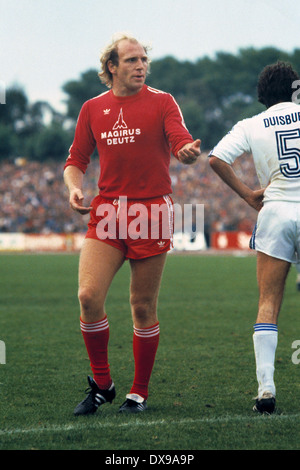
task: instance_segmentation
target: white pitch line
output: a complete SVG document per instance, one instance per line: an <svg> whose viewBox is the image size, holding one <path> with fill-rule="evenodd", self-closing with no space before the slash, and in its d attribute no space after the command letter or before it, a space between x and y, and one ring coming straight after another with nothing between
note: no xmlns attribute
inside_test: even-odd
<svg viewBox="0 0 300 470"><path fill-rule="evenodd" d="M269 419L274 420L299 419L300 414L284 415L275 415L269 416L262 416L258 415L254 417L244 416L227 416L211 418L186 419L170 421L166 420L140 421L131 421L123 423L114 423L113 426L119 428L128 427L148 427L160 425L174 425L207 424L239 422L262 420ZM101 429L111 427L113 423L103 423L99 422L95 423L82 423L63 425L50 425L46 427L37 427L20 429L16 428L17 429L0 430L0 436L6 436L20 434L25 434L51 432L65 432L89 429Z"/></svg>

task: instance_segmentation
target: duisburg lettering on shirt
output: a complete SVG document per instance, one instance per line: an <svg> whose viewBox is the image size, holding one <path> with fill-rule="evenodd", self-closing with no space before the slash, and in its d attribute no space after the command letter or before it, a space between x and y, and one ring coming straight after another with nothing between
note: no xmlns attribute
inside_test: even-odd
<svg viewBox="0 0 300 470"><path fill-rule="evenodd" d="M292 123L295 123L300 121L300 112L295 112L293 113L285 115L275 116L263 119L265 128L272 126L279 125L288 125Z"/></svg>

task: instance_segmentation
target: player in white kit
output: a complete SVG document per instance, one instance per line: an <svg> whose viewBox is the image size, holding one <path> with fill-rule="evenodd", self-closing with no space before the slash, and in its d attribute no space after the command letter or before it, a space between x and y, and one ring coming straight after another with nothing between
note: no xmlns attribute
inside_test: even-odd
<svg viewBox="0 0 300 470"><path fill-rule="evenodd" d="M296 273L297 271L296 280L296 288L299 292L300 290L300 259L298 263L296 263Z"/></svg>
<svg viewBox="0 0 300 470"><path fill-rule="evenodd" d="M238 122L210 153L210 166L221 178L230 187L252 207L258 211L257 223L250 242L250 247L257 250L257 278L259 290L258 312L254 329L253 339L258 387L258 395L253 409L262 413L272 413L275 409L274 364L278 338L278 317L281 305L287 276L291 264L300 259L300 106L296 103L299 90L295 92L295 88L300 85L299 77L290 64L278 62L264 68L259 78L257 87L258 101L265 105L267 110L250 118ZM233 161L246 152L252 154L258 178L262 189L254 191L241 181L232 168Z"/></svg>

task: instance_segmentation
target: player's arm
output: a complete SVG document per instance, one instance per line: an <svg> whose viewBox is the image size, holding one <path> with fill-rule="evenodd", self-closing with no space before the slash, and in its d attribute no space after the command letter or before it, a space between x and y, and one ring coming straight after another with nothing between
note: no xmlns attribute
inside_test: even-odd
<svg viewBox="0 0 300 470"><path fill-rule="evenodd" d="M84 198L82 189L83 185L83 177L90 161L90 157L94 150L96 145L90 123L89 102L85 102L80 111L76 126L74 139L70 149L69 154L64 169L64 181L69 191L69 201L71 208L83 215L88 213L93 208L84 206L83 203Z"/></svg>
<svg viewBox="0 0 300 470"><path fill-rule="evenodd" d="M77 166L70 165L65 168L64 173L64 181L69 191L69 199L70 207L74 210L78 211L82 215L89 213L92 207L87 207L83 205L84 198L82 190L83 182L83 173Z"/></svg>
<svg viewBox="0 0 300 470"><path fill-rule="evenodd" d="M200 148L201 140L199 139L193 141L193 138L186 127L180 107L174 98L169 94L165 94L164 97L165 102L164 113L164 129L168 140L170 144L173 155L182 163L187 164L191 164L195 162L201 153Z"/></svg>
<svg viewBox="0 0 300 470"><path fill-rule="evenodd" d="M177 157L181 163L187 164L191 164L195 162L200 155L201 153L200 147L201 141L202 140L198 139L194 141L195 142L185 144L178 152Z"/></svg>
<svg viewBox="0 0 300 470"><path fill-rule="evenodd" d="M236 174L231 165L222 160L216 156L212 155L209 159L210 166L223 181L253 208L258 211L263 207L263 197L265 189L255 190L250 189L247 185L244 184L241 180Z"/></svg>

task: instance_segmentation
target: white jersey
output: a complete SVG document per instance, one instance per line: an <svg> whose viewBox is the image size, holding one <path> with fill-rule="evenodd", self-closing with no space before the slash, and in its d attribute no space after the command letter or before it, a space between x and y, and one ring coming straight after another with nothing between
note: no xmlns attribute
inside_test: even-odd
<svg viewBox="0 0 300 470"><path fill-rule="evenodd" d="M265 111L250 118L238 122L232 129L214 148L210 153L231 165L244 152L252 153L257 174L261 187L267 187L264 196L264 201L278 200L283 201L300 202L300 106L291 102L277 103Z"/></svg>

